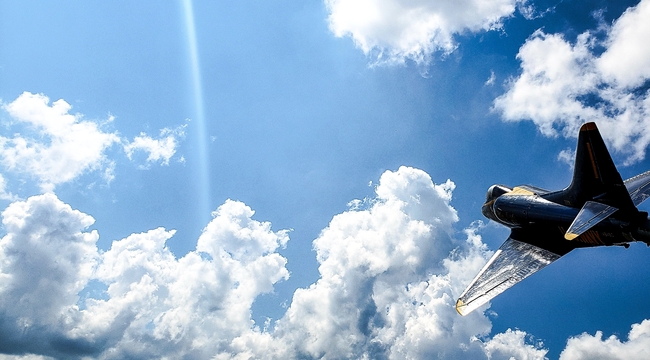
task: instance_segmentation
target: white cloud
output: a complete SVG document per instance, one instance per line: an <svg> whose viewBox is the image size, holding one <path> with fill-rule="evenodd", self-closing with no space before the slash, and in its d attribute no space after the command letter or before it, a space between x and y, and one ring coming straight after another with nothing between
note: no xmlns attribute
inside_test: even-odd
<svg viewBox="0 0 650 360"><path fill-rule="evenodd" d="M331 31L338 37L349 36L354 40L356 46L366 54L375 57L377 63L400 64L409 59L419 63L428 63L432 54L437 51L448 53L454 50L456 46L454 36L468 31L475 32L500 28L503 19L512 15L517 5L525 2L517 0L467 0L457 1L445 0L439 1L371 0L324 0L329 14L328 20Z"/></svg>
<svg viewBox="0 0 650 360"><path fill-rule="evenodd" d="M576 137L581 124L590 121L596 121L603 136L613 150L627 155L627 164L644 159L646 149L650 142L650 132L646 131L650 124L650 94L646 86L650 80L650 52L644 42L650 35L650 23L644 20L650 16L650 0L643 0L635 7L630 8L609 28L604 41L600 41L590 32L581 33L574 44L569 43L559 34L546 34L538 30L521 47L517 56L521 63L521 76L510 80L507 92L495 100L494 107L506 121L532 120L545 136L558 136L558 130L565 137ZM598 46L604 47L605 51L599 55L593 50Z"/></svg>
<svg viewBox="0 0 650 360"><path fill-rule="evenodd" d="M491 339L485 343L485 349L489 359L493 360L500 359L512 359L525 360L546 359L547 350L542 348L543 344L539 343L534 345L526 342L527 334L520 330L513 331L509 328L505 333L501 333L496 335Z"/></svg>
<svg viewBox="0 0 650 360"><path fill-rule="evenodd" d="M100 254L95 246L98 236L96 231L82 232L95 221L89 216L72 209L50 193L12 204L1 214L7 234L0 243L0 352L31 353L57 357L94 356L113 358L135 357L146 358L167 356L178 357L209 358L216 354L236 352L247 341L272 346L269 333L264 334L253 324L250 307L259 294L272 291L274 283L287 278L286 260L275 251L287 243L287 231L272 232L269 224L252 220L253 211L243 203L229 200L218 209L198 241L197 250L177 259L164 244L175 233L161 228L138 234L114 242L109 250ZM85 286L106 285L105 297L80 299L78 294Z"/></svg>
<svg viewBox="0 0 650 360"><path fill-rule="evenodd" d="M51 193L11 204L1 215L6 234L0 241L0 332L1 336L0 345L2 352L17 353L21 352L47 354L64 358L67 351L83 344L67 337L66 331L78 321L79 311L77 304L78 294L90 279L98 256L95 244L98 238L97 231L83 232L95 221L92 217L75 210L60 201Z"/></svg>
<svg viewBox="0 0 650 360"><path fill-rule="evenodd" d="M7 200L12 201L17 200L17 196L13 195L12 193L7 191L7 184L5 179L3 175L1 173L0 176L0 200Z"/></svg>
<svg viewBox="0 0 650 360"><path fill-rule="evenodd" d="M650 36L650 24L647 20L650 15L650 1L642 1L635 7L629 8L614 24L605 43L607 50L597 59L597 66L607 82L613 83L618 87L630 89L642 85L645 80L650 78L650 66L647 62L650 58L650 47L644 46Z"/></svg>
<svg viewBox="0 0 650 360"><path fill-rule="evenodd" d="M253 211L242 203L229 200L219 208L199 239L196 250L178 259L165 247L165 241L175 233L161 228L114 242L110 250L103 254L102 262L97 271L97 279L108 285L108 300L90 300L84 316L86 320L76 333L110 333L116 325L110 320L128 317L128 323L119 341L110 349L111 357L135 356L139 357L184 356L207 358L220 353L231 353L236 346L236 339L243 337L262 339L269 336L260 332L251 319L251 305L259 294L272 291L274 283L288 277L285 259L275 251L289 240L286 231L272 232L268 223L261 223L251 219Z"/></svg>
<svg viewBox="0 0 650 360"><path fill-rule="evenodd" d="M28 137L24 134L16 134L11 138L0 136L0 161L8 170L32 175L38 179L41 187L47 191L51 191L58 184L69 181L85 172L100 169L108 163L104 153L106 149L119 140L118 136L114 133L103 132L96 122L82 120L81 115L74 115L69 113L71 106L63 100L58 100L49 105L50 99L44 95L25 92L16 99L3 107L13 119L22 124L26 129L35 130L36 136Z"/></svg>
<svg viewBox="0 0 650 360"><path fill-rule="evenodd" d="M494 85L494 84L496 80L496 76L494 72L495 71L491 71L490 77L488 78L484 84L484 86L490 86Z"/></svg>
<svg viewBox="0 0 650 360"><path fill-rule="evenodd" d="M560 360L595 359L646 359L650 358L650 320L645 320L638 324L633 324L631 330L628 335L628 342L623 342L613 335L606 339L602 339L603 334L598 330L594 336L586 334L587 333L569 339L566 347L560 356Z"/></svg>
<svg viewBox="0 0 650 360"><path fill-rule="evenodd" d="M139 150L148 153L147 161L148 163L159 161L164 165L168 165L170 159L176 152L178 145L178 138L184 137L184 133L185 125L176 129L170 129L166 128L161 130L159 139L154 139L142 132L139 136L136 136L132 142L127 142L124 146L124 150L128 158L132 159L134 152Z"/></svg>
<svg viewBox="0 0 650 360"><path fill-rule="evenodd" d="M132 141L120 138L117 132L106 132L101 129L102 125L95 121L85 120L81 114L70 114L71 107L63 98L50 104L50 100L46 95L24 92L15 101L1 106L21 130L12 137L0 136L0 163L10 172L28 175L37 179L43 192L53 191L57 185L68 182L87 172L100 171L108 183L114 179L115 160L109 159L105 152L115 143L121 143L128 158L132 159L133 154L137 151L144 151L147 155L147 163L158 162L164 165L168 164L171 157L175 154L179 144L179 139L183 139L185 126L172 129L165 128L160 131L160 139L154 139L143 132ZM0 192L0 199L13 199L10 193ZM114 118L110 116L105 122L111 122ZM0 186L5 183L0 180Z"/></svg>
<svg viewBox="0 0 650 360"><path fill-rule="evenodd" d="M368 210L351 210L334 217L328 226L314 242L321 278L307 289L298 289L286 314L277 324L277 334L295 347L299 354L310 357L340 358L478 358L484 355L480 345L470 340L473 336L489 332L491 322L479 312L471 314L471 318L461 318L454 309L455 298L485 262L487 251L477 235L469 230L467 241L455 241L452 236L452 225L457 219L456 211L449 204L454 186L450 181L440 185L433 184L427 174L417 169L402 167L396 172L387 171L382 176L376 190L377 196Z"/></svg>
<svg viewBox="0 0 650 360"><path fill-rule="evenodd" d="M95 220L48 194L13 203L1 214L7 234L0 243L0 352L22 355L33 354L63 358L77 357L112 358L324 358L494 358L499 354L536 356L545 352L530 342L522 331L507 332L483 343L475 338L488 336L492 323L479 310L463 318L454 310L455 299L491 254L478 234L480 223L466 229L461 241L455 238L453 227L458 215L451 205L453 183L434 184L425 172L404 166L397 171L383 174L376 189L377 197L366 201L365 211L357 207L335 216L314 242L321 277L309 287L297 290L285 315L274 324L254 324L250 306L260 294L272 292L274 284L289 276L285 258L277 252L288 243L288 231L272 231L270 223L253 220L254 210L240 202L228 200L213 213L213 217L197 241L196 250L178 258L164 245L176 232L159 228L114 241L109 249L101 252L96 249L97 231L85 231Z"/></svg>
<svg viewBox="0 0 650 360"><path fill-rule="evenodd" d="M558 161L562 162L572 167L574 166L576 152L574 149L566 148L568 149L561 150L558 155L557 160L558 158Z"/></svg>

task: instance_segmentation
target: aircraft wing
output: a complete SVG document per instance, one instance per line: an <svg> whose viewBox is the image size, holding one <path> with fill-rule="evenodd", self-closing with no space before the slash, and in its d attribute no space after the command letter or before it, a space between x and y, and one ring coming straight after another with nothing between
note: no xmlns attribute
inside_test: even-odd
<svg viewBox="0 0 650 360"><path fill-rule="evenodd" d="M635 206L637 206L645 200L650 197L650 171L646 172L631 178L624 181L626 187Z"/></svg>
<svg viewBox="0 0 650 360"><path fill-rule="evenodd" d="M456 307L457 312L464 316L492 299L517 283L545 267L562 256L558 254L524 242L513 239L512 235L505 241L457 300Z"/></svg>

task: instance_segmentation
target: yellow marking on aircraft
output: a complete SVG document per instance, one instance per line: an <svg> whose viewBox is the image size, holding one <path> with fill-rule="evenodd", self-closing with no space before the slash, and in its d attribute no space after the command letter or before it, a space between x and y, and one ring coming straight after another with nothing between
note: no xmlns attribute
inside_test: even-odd
<svg viewBox="0 0 650 360"><path fill-rule="evenodd" d="M464 312L464 309L465 305L463 301L459 299L458 299L455 307L457 311L460 315L466 315L462 312Z"/></svg>
<svg viewBox="0 0 650 360"><path fill-rule="evenodd" d="M535 193L529 190L519 187L514 187L512 191L505 194L504 195L504 196L523 195L535 195Z"/></svg>
<svg viewBox="0 0 650 360"><path fill-rule="evenodd" d="M571 233L566 233L564 237L565 239L570 241L575 239L575 238L579 236L579 235Z"/></svg>

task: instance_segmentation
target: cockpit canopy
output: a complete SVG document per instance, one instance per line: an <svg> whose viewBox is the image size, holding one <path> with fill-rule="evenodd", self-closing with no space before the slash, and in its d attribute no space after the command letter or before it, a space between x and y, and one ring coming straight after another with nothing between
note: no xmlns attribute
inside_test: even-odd
<svg viewBox="0 0 650 360"><path fill-rule="evenodd" d="M512 189L502 185L495 184L490 187L487 192L486 197L486 203L487 203L495 199L504 194L512 191Z"/></svg>

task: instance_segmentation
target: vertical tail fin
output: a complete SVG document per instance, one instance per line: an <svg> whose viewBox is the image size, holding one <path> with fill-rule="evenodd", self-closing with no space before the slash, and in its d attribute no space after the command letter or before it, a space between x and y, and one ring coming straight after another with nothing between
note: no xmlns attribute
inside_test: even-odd
<svg viewBox="0 0 650 360"><path fill-rule="evenodd" d="M591 122L583 125L580 129L577 147L573 179L569 187L559 194L558 202L568 206L580 208L588 201L594 201L617 208L623 212L633 212L637 211L618 171L595 124Z"/></svg>

